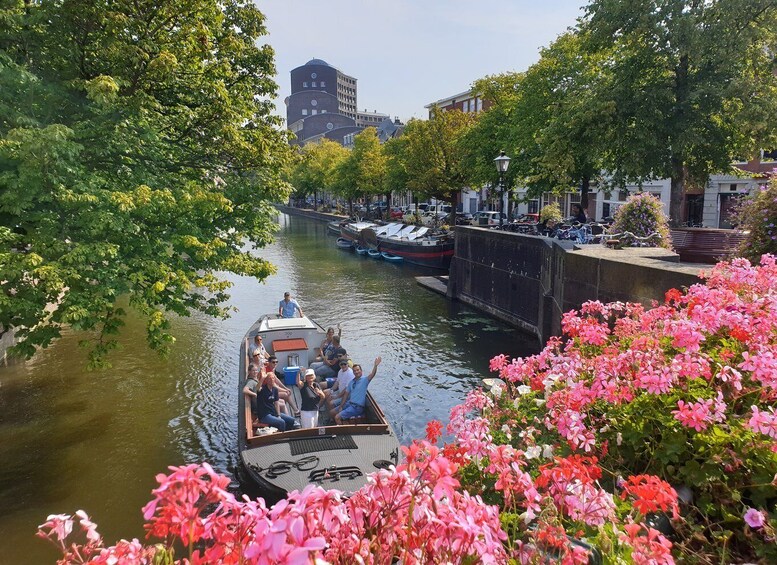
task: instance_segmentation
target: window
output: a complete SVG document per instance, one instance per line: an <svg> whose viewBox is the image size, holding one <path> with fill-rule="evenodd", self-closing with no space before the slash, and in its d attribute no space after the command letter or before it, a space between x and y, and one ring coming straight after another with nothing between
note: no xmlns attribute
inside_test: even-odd
<svg viewBox="0 0 777 565"><path fill-rule="evenodd" d="M326 85L325 84L325 81L320 81L320 85L323 89Z"/></svg>
<svg viewBox="0 0 777 565"><path fill-rule="evenodd" d="M303 82L303 88L307 88L308 87L308 83L307 82Z"/></svg>
<svg viewBox="0 0 777 565"><path fill-rule="evenodd" d="M308 115L308 111L307 109L303 109L302 108L301 113L303 116L307 116Z"/></svg>
<svg viewBox="0 0 777 565"><path fill-rule="evenodd" d="M327 112L327 110L322 109L321 112L322 114Z"/></svg>
<svg viewBox="0 0 777 565"><path fill-rule="evenodd" d="M311 105L313 106L317 106L317 100L313 99L312 101L311 99Z"/></svg>
<svg viewBox="0 0 777 565"><path fill-rule="evenodd" d="M483 103L482 99L479 99L479 97L476 101L477 108L476 106L476 112L481 112L482 110Z"/></svg>
<svg viewBox="0 0 777 565"><path fill-rule="evenodd" d="M312 115L317 115L317 113L318 113L316 109L313 109L312 111Z"/></svg>
<svg viewBox="0 0 777 565"><path fill-rule="evenodd" d="M317 86L317 84L314 80L311 85L314 88L318 87Z"/></svg>

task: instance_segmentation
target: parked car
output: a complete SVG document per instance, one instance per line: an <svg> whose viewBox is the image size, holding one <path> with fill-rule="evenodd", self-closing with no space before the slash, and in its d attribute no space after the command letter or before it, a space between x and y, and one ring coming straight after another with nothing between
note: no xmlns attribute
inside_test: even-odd
<svg viewBox="0 0 777 565"><path fill-rule="evenodd" d="M519 223L524 223L537 224L539 221L539 214L533 213L528 214L522 214L517 217L515 221Z"/></svg>
<svg viewBox="0 0 777 565"><path fill-rule="evenodd" d="M469 213L461 212L456 213L455 221L456 225L470 225L473 217L473 215Z"/></svg>
<svg viewBox="0 0 777 565"><path fill-rule="evenodd" d="M499 219L500 213L497 211L479 211L474 214L470 224L476 226L481 226L485 225L490 226L499 225ZM507 219L503 212L502 215L503 222Z"/></svg>
<svg viewBox="0 0 777 565"><path fill-rule="evenodd" d="M404 216L405 212L404 208L398 207L394 207L391 209L390 218L393 219L400 219Z"/></svg>
<svg viewBox="0 0 777 565"><path fill-rule="evenodd" d="M441 225L447 223L449 215L448 213L440 211L435 212L427 212L422 216L421 220L424 225L428 226Z"/></svg>

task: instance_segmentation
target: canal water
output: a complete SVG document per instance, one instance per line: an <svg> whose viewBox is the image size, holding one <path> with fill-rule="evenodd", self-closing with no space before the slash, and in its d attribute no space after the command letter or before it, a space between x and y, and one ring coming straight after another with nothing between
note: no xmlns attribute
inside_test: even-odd
<svg viewBox="0 0 777 565"><path fill-rule="evenodd" d="M370 388L404 444L423 436L426 422L435 418L447 423L448 411L488 374L488 360L497 354L528 355L539 349L536 340L477 312L452 303L418 285L413 277L431 273L405 265L388 264L337 249L324 224L281 214L276 242L255 252L275 264L278 272L264 283L233 275L230 304L237 310L225 321L199 315L174 319L172 331L177 340L170 356L164 360L146 347L142 321L131 316L121 336L121 349L111 354L112 370L85 371L85 354L77 343L84 337L71 333L29 361L0 368L0 563L53 563L58 554L33 535L47 515L84 509L97 523L106 541L143 536L141 508L149 500L155 474L166 471L167 466L206 461L218 471L230 475L237 491L236 416L238 344L250 325L264 313L276 312L284 291L290 289L307 315L325 326L342 324L342 343L354 360L368 366L377 354L384 359Z"/></svg>

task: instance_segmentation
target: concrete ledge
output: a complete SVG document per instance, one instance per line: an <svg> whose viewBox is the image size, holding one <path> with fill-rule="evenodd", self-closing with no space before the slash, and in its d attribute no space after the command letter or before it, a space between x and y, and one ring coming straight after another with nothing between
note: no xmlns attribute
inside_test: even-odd
<svg viewBox="0 0 777 565"><path fill-rule="evenodd" d="M414 278L417 283L427 289L442 295L447 296L447 281L448 277L422 276L419 276Z"/></svg>

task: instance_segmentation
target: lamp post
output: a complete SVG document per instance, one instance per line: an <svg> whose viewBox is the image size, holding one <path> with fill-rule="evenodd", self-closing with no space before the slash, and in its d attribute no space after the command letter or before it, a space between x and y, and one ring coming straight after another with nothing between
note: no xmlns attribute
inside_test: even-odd
<svg viewBox="0 0 777 565"><path fill-rule="evenodd" d="M504 175L509 167L510 157L506 156L504 151L501 151L498 157L494 159L499 175L499 193L500 199L499 214L500 212L499 221L499 226L501 230L503 226L503 212L504 202L503 198L504 190Z"/></svg>

